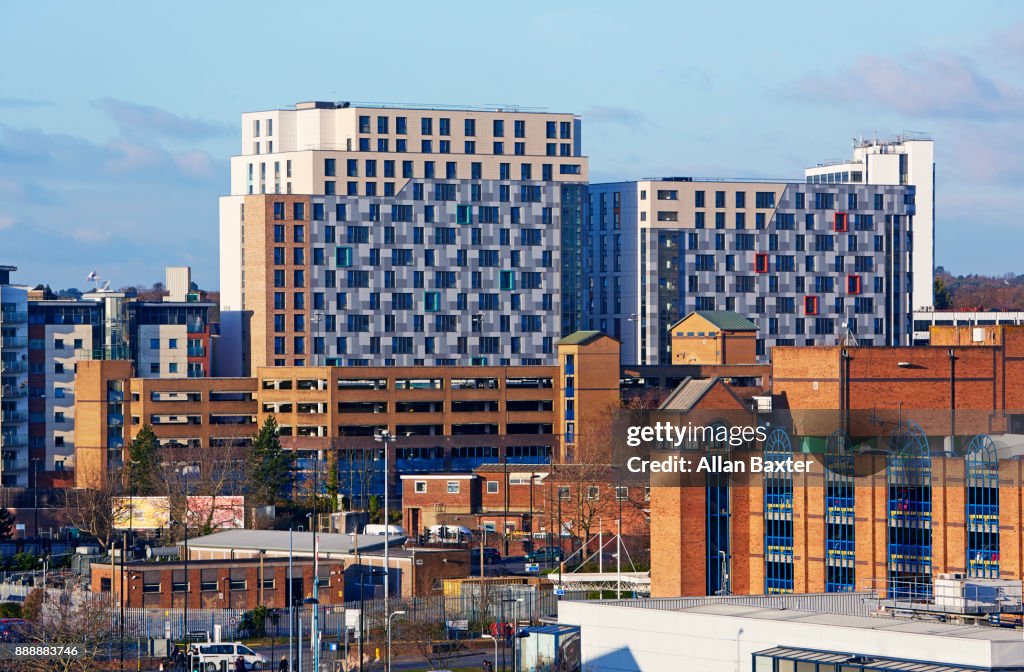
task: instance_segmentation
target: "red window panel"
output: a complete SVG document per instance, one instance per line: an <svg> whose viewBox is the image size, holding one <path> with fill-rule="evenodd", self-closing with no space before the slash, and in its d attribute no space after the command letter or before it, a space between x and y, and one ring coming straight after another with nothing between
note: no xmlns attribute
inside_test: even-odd
<svg viewBox="0 0 1024 672"><path fill-rule="evenodd" d="M804 301L805 315L818 315L818 296L805 296Z"/></svg>
<svg viewBox="0 0 1024 672"><path fill-rule="evenodd" d="M847 290L848 294L855 295L861 293L861 276L857 275L849 275L847 279Z"/></svg>
<svg viewBox="0 0 1024 672"><path fill-rule="evenodd" d="M848 213L844 212L836 212L834 220L834 231L839 232L844 232L848 231Z"/></svg>
<svg viewBox="0 0 1024 672"><path fill-rule="evenodd" d="M769 255L766 253L757 253L755 256L755 272L760 273L765 273L769 272Z"/></svg>

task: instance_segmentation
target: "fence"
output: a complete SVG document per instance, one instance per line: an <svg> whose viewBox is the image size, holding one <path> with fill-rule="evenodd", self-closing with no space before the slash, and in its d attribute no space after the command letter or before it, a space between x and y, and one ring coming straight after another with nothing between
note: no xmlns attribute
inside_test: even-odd
<svg viewBox="0 0 1024 672"><path fill-rule="evenodd" d="M387 613L402 610L407 613L401 619L419 622L456 622L478 632L494 622L514 620L537 622L541 617L556 614L558 599L587 599L587 592L568 590L562 598L550 592L539 593L527 586L511 585L491 588L482 598L476 594L457 596L436 596L420 598L391 599L387 609L383 600L368 600L363 603L365 627L368 631L381 628ZM252 638L256 633L245 627L247 611L238 609L188 609L188 628L184 627L184 610L180 608L164 609L126 608L124 620L125 638L164 637L167 632L175 639L183 639L185 632L203 632L212 636L216 626L220 625L222 638L231 641ZM356 601L334 606L320 606L318 616L319 628L325 640L344 641L346 626L351 630L358 619L360 603ZM274 610L265 626L265 635L287 638L290 626L288 610ZM297 605L294 610L296 622L301 618L303 638L309 636L313 605ZM111 612L111 626L120 637L121 611L114 608Z"/></svg>

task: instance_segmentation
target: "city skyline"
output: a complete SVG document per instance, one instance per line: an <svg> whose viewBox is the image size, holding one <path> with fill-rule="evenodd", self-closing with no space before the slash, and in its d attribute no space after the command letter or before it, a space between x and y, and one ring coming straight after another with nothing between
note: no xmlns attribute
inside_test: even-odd
<svg viewBox="0 0 1024 672"><path fill-rule="evenodd" d="M310 5L297 12L294 37L259 6L249 15L238 15L229 5L180 14L158 8L131 8L87 33L75 30L87 20L76 6L46 18L49 32L60 38L44 52L32 49L24 27L44 19L39 9L13 6L0 33L11 52L34 54L35 68L5 73L0 105L0 244L5 262L20 266L14 282L83 288L92 269L116 286L157 282L166 264L190 264L201 287L217 289L217 197L228 193L228 158L240 152L239 120L244 111L277 108L302 100L392 101L442 105L515 103L583 116L583 152L591 159L591 183L667 175L798 179L808 164L849 156L851 138L925 130L935 139L937 157L936 264L957 273L1014 271L1013 251L1024 239L1014 228L1013 196L1024 178L1018 159L1024 137L1014 124L1024 113L1024 10L993 1L951 21L951 9L918 3L865 9L864 31L857 40L836 40L828 16L814 14L811 5L776 11L754 6L737 17L709 7L652 6L650 11L619 16L612 5L519 5L511 21L500 8L454 4L447 12L407 4L394 22L373 15L372 9ZM276 46L263 57L255 47L301 36L306 21L338 26L337 37L303 42L304 54ZM721 40L721 32L700 27L733 25L735 40ZM374 49L381 39L395 41L396 49ZM145 26L163 26L156 36Z"/></svg>

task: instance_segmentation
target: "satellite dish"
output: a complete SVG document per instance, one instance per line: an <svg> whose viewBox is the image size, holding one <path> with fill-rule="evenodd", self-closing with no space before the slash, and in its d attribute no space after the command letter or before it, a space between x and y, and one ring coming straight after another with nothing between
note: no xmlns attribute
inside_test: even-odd
<svg viewBox="0 0 1024 672"><path fill-rule="evenodd" d="M103 282L103 285L101 291L108 291L110 286L110 281L108 280Z"/></svg>

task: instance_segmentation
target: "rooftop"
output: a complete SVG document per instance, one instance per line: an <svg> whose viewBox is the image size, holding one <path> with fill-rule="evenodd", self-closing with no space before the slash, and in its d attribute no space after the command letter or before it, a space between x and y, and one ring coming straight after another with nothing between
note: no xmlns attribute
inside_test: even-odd
<svg viewBox="0 0 1024 672"><path fill-rule="evenodd" d="M679 324L696 315L705 319L724 331L758 331L758 326L750 320L736 312L727 310L700 310L691 312L670 327L670 330Z"/></svg>
<svg viewBox="0 0 1024 672"><path fill-rule="evenodd" d="M577 331L557 341L557 345L584 345L606 335L600 331Z"/></svg>
<svg viewBox="0 0 1024 672"><path fill-rule="evenodd" d="M294 110L321 109L345 109L350 108L389 109L470 111L487 112L543 113L548 113L547 109L542 107L529 107L511 103L483 105L445 104L405 103L371 101L304 101L295 104Z"/></svg>
<svg viewBox="0 0 1024 672"><path fill-rule="evenodd" d="M291 547L297 554L312 553L314 533L271 530L249 530L241 529L224 531L188 540L190 548L258 551L263 550L269 553L288 553ZM319 533L319 547L321 553L353 553L357 547L362 553L371 553L383 550L384 537L380 535ZM405 536L391 535L391 546L405 542Z"/></svg>
<svg viewBox="0 0 1024 672"><path fill-rule="evenodd" d="M880 615L873 610L878 597L873 593L820 593L807 594L707 597L655 598L624 600L607 600L591 604L774 621L801 623L867 630L938 636L995 642L1021 642L1020 633L1015 630L988 626L966 625L930 620L919 620Z"/></svg>

